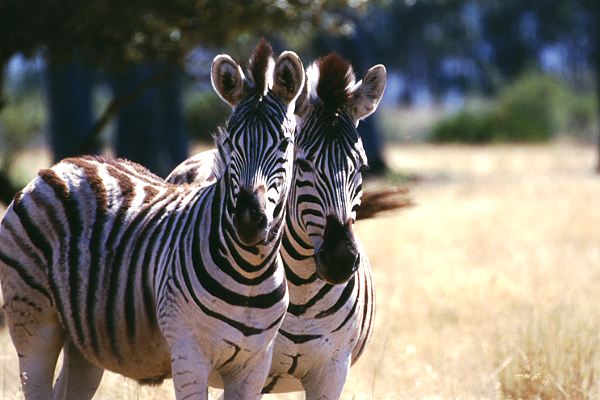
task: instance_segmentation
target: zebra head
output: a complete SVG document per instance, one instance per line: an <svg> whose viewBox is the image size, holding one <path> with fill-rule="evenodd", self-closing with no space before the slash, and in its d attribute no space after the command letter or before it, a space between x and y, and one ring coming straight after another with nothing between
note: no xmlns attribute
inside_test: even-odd
<svg viewBox="0 0 600 400"><path fill-rule="evenodd" d="M298 56L292 52L284 52L275 60L270 46L265 40L261 40L254 51L246 76L239 65L229 55L219 55L212 61L211 80L216 93L233 108L232 114L216 140L224 176L228 183L227 214L241 245L252 246L261 243L267 244L279 235L288 190L290 186L295 125L294 110L295 101L304 83L304 69Z"/></svg>
<svg viewBox="0 0 600 400"><path fill-rule="evenodd" d="M351 65L336 54L331 54L312 63L307 72L307 86L296 107L298 122L294 177L291 199L295 204L288 207L288 211L308 237L315 251L316 271L320 278L332 284L342 283L348 280L359 266L359 252L353 231L353 225L362 195L362 171L367 165L367 159L357 127L359 122L375 111L384 91L386 79L386 71L384 65L375 65L357 84Z"/></svg>

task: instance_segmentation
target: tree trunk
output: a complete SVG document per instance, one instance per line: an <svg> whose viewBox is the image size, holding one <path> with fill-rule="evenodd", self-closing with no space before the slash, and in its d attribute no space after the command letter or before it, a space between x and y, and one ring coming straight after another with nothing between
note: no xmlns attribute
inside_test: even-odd
<svg viewBox="0 0 600 400"><path fill-rule="evenodd" d="M165 170L161 173L165 178L173 169L188 157L188 140L185 126L182 100L181 79L183 72L181 67L172 64L167 66L167 71L165 79L161 80L159 84L159 93L162 103L162 110L163 114L161 136L161 141L163 144L163 162Z"/></svg>
<svg viewBox="0 0 600 400"><path fill-rule="evenodd" d="M118 116L115 143L116 156L127 158L143 165L158 175L165 176L177 165L187 157L187 143L183 120L181 100L180 67L169 65L167 71L166 76L157 84L150 86L134 100L122 108ZM142 64L130 65L122 72L115 75L112 84L114 95L117 99L127 96L142 84L160 71L165 66L157 62L146 62Z"/></svg>
<svg viewBox="0 0 600 400"><path fill-rule="evenodd" d="M387 166L383 156L383 145L380 130L376 113L361 122L358 129L362 139L369 164L369 174L380 174L386 171ZM343 44L350 60L355 64L354 67L358 70L359 74L363 74L376 63L374 55L370 47L369 39L364 29L361 25L361 19L355 19L356 27L356 31L355 35L347 40L343 40ZM363 75L359 75L356 79L360 79Z"/></svg>
<svg viewBox="0 0 600 400"><path fill-rule="evenodd" d="M76 61L61 63L55 63L50 55L46 69L47 97L49 116L49 128L50 144L55 162L67 157L78 155L89 131L93 124L92 105L92 73L88 67ZM98 150L93 148L94 152Z"/></svg>
<svg viewBox="0 0 600 400"><path fill-rule="evenodd" d="M596 38L599 44L597 46L599 49L596 50L596 55L594 63L595 63L596 77L596 86L598 113L598 128L599 132L597 134L597 152L598 150L597 159L596 172L600 175L600 38Z"/></svg>
<svg viewBox="0 0 600 400"><path fill-rule="evenodd" d="M593 61L595 68L596 90L597 96L598 128L599 129L597 142L598 150L596 171L600 174L600 36L600 5L594 5L595 9L595 30L593 30L595 33L593 40L595 40L595 53L593 56Z"/></svg>
<svg viewBox="0 0 600 400"><path fill-rule="evenodd" d="M371 48L372 44L363 26L361 26L362 20L351 12L348 17L353 19L356 31L352 36L346 37L338 37L326 34L318 36L314 44L317 49L324 53L330 51L335 51L352 63L354 70L357 75L357 79L361 79L363 74L371 67L376 64L375 57ZM383 156L383 144L377 119L377 112L360 122L358 129L360 133L368 160L369 166L369 173L374 174L379 174L385 172L387 165Z"/></svg>

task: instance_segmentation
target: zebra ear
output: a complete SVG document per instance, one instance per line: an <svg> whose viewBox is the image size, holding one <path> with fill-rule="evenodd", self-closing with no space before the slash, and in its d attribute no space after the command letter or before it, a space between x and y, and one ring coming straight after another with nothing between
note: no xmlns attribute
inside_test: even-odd
<svg viewBox="0 0 600 400"><path fill-rule="evenodd" d="M308 86L305 77L305 81L303 87L295 101L295 109L294 113L300 118L304 118L308 112L309 105Z"/></svg>
<svg viewBox="0 0 600 400"><path fill-rule="evenodd" d="M380 64L371 68L365 75L362 80L355 85L352 90L352 105L351 109L353 117L357 123L368 116L375 111L383 95L386 84L386 70L384 66Z"/></svg>
<svg viewBox="0 0 600 400"><path fill-rule="evenodd" d="M243 97L244 93L244 85L245 77L241 68L229 55L217 55L213 61L211 68L211 81L214 89L219 96L232 107L235 107Z"/></svg>
<svg viewBox="0 0 600 400"><path fill-rule="evenodd" d="M272 92L287 104L292 104L297 98L304 83L304 76L305 74L302 62L295 52L287 51L278 56L273 72L273 83Z"/></svg>

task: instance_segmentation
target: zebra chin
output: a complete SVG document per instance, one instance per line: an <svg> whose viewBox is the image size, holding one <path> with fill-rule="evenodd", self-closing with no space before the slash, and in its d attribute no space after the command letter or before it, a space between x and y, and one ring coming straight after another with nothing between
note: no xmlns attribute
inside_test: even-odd
<svg viewBox="0 0 600 400"><path fill-rule="evenodd" d="M260 229L258 230L253 227L248 228L246 227L236 227L236 231L238 238L239 242L243 245L248 247L255 246L261 244L267 244L269 235L269 229Z"/></svg>

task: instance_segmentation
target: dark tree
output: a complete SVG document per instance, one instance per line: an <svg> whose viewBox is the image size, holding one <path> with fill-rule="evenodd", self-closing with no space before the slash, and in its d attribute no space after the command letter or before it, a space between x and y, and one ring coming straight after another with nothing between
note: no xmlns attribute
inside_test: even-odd
<svg viewBox="0 0 600 400"><path fill-rule="evenodd" d="M49 125L50 145L55 161L78 154L93 123L92 106L92 73L89 67L80 62L75 61L67 62L54 62L50 57L46 70L47 101L49 112Z"/></svg>
<svg viewBox="0 0 600 400"><path fill-rule="evenodd" d="M594 0L581 0L583 7L587 12L591 18L590 19L587 32L592 48L591 62L595 71L598 112L599 117L600 115L600 5L598 1ZM600 130L597 135L598 156L597 159L596 171L600 174Z"/></svg>
<svg viewBox="0 0 600 400"><path fill-rule="evenodd" d="M166 176L174 168L187 157L187 142L183 119L181 103L181 69L178 65L147 62L128 66L115 74L112 80L113 93L118 98L126 97L136 90L142 84L158 74L165 75L157 83L149 87L135 99L121 109L118 115L115 142L115 151L117 155L140 163L159 175Z"/></svg>
<svg viewBox="0 0 600 400"><path fill-rule="evenodd" d="M345 35L324 34L318 35L315 45L319 54L323 54L334 51L338 53L350 61L354 69L358 79L364 75L370 67L383 61L377 59L372 47L372 38L368 31L364 28L364 21L355 13L346 13L347 20L353 23L354 28L352 33ZM379 174L385 172L387 168L383 154L383 145L381 138L380 130L375 116L371 116L363 121L359 124L359 129L369 163L369 174Z"/></svg>
<svg viewBox="0 0 600 400"><path fill-rule="evenodd" d="M307 2L300 0L277 2L266 0L243 2L232 0L207 1L181 0L170 2L159 0L102 1L52 0L5 0L0 2L0 66L2 70L12 55L18 52L31 55L43 48L52 56L52 66L47 75L50 84L49 103L53 111L52 128L57 159L67 154L76 154L75 147L82 142L81 151L90 152L98 148L98 138L106 124L125 106L117 125L118 137L117 152L147 164L152 168L153 158L159 158L155 171L165 173L166 166L175 162L186 152L180 106L180 84L177 69L188 50L196 46L224 46L233 49L251 46L251 37L280 35L290 32L303 35L326 24L331 29L343 21L337 10L347 7L362 7L367 3L345 0L337 0L329 2ZM113 87L118 95L125 98L115 98L96 122L90 125L88 102L84 71L76 72L78 84L65 82L60 68L77 70L77 64L70 64L75 53L79 62L102 69L108 74L118 74ZM167 65L166 72L151 76L138 70L148 80L123 78L121 66L144 69L149 65ZM153 156L140 152L140 148L152 143L162 150ZM0 181L11 182L4 170L0 172ZM8 203L13 196L3 196L1 201ZM135 119L138 115L145 115L142 121ZM4 97L0 90L0 107ZM72 99L67 102L60 102L64 98ZM67 111L69 103L75 107ZM76 119L68 122L69 116Z"/></svg>

